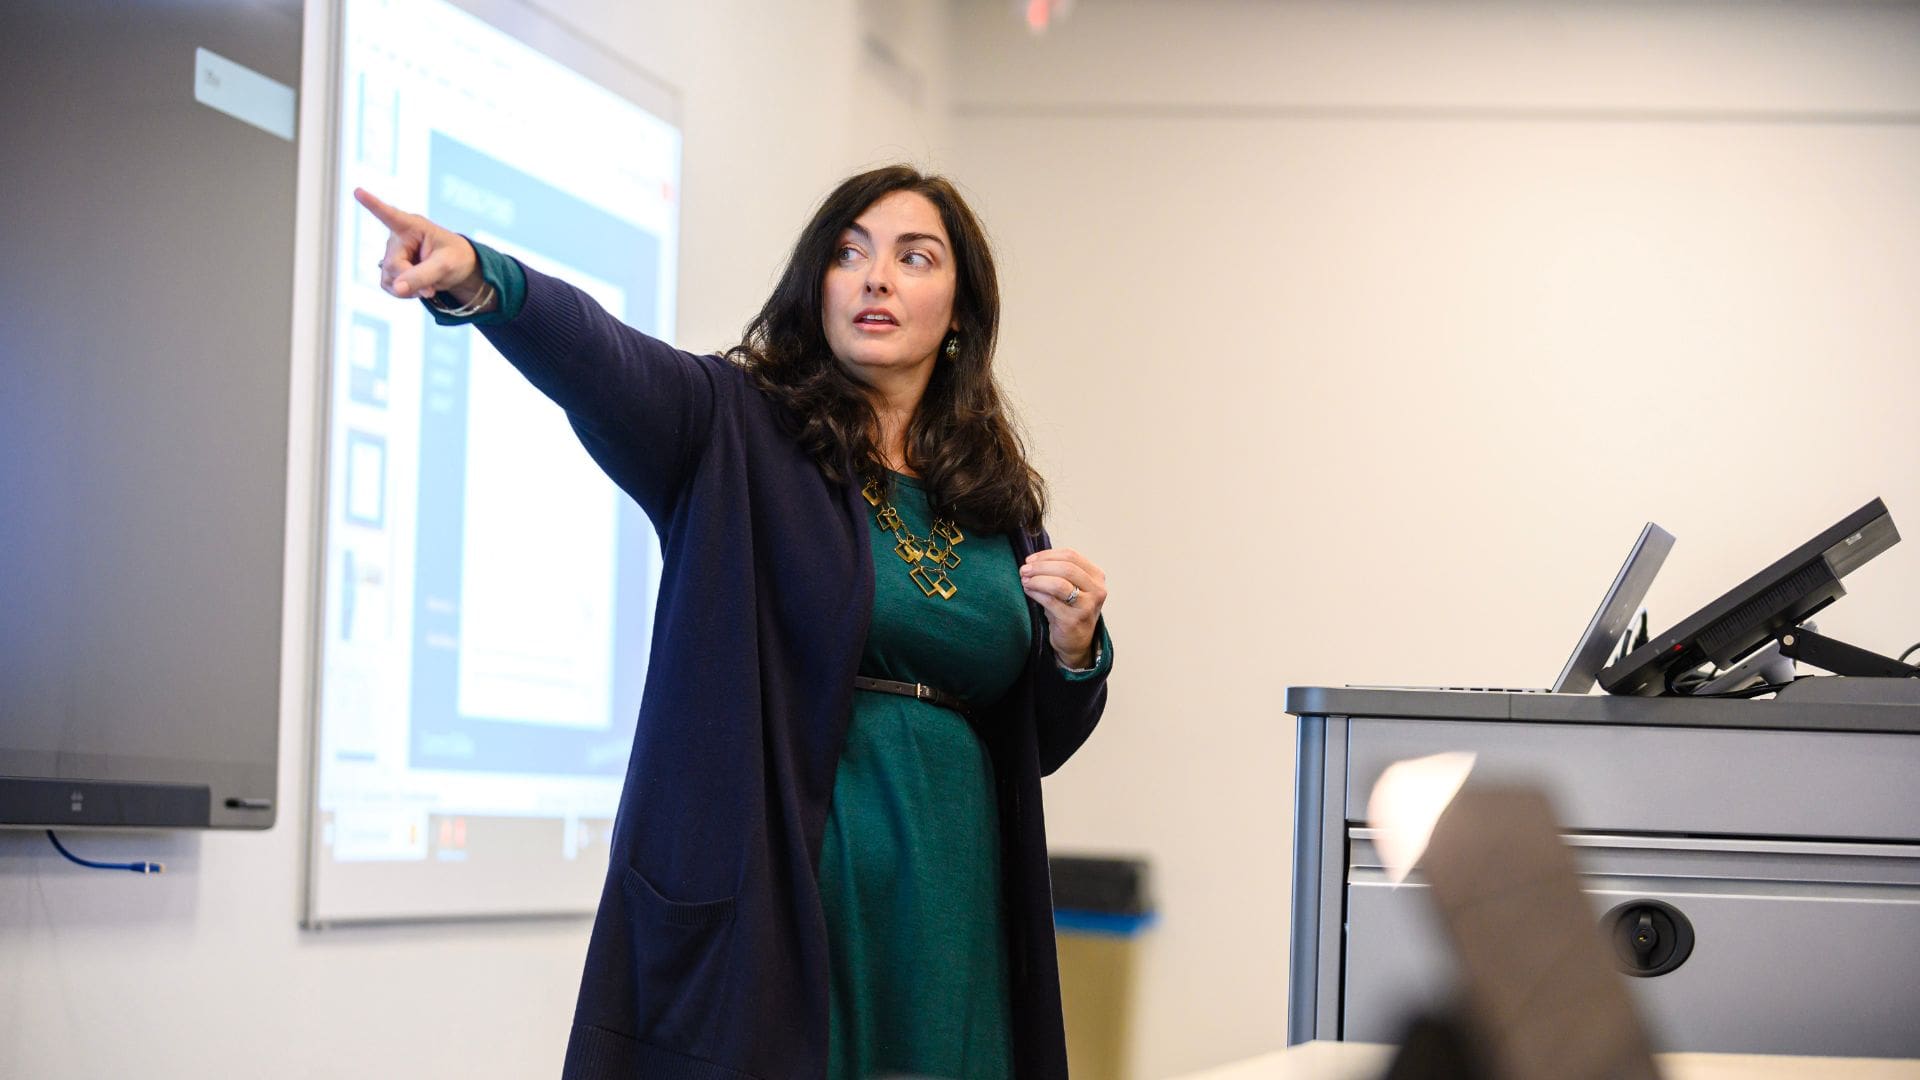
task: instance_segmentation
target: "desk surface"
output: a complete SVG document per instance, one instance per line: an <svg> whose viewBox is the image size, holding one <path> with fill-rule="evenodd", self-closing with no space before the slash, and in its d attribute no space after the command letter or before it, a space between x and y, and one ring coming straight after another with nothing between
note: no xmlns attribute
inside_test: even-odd
<svg viewBox="0 0 1920 1080"><path fill-rule="evenodd" d="M1920 1080L1920 1061L1906 1060L1694 1053L1674 1053L1655 1055L1664 1078L1674 1080ZM1311 1042L1263 1056L1192 1074L1180 1080L1376 1080L1385 1074L1395 1048L1375 1044Z"/></svg>
<svg viewBox="0 0 1920 1080"><path fill-rule="evenodd" d="M1284 711L1297 716L1345 716L1631 726L1920 734L1920 679L1802 679L1770 699L1659 697L1364 687L1289 686L1284 692Z"/></svg>

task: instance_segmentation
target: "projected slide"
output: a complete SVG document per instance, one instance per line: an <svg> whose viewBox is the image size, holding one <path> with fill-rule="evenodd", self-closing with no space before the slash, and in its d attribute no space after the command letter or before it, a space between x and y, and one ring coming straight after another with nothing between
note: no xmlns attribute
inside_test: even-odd
<svg viewBox="0 0 1920 1080"><path fill-rule="evenodd" d="M622 321L663 338L672 338L680 140L668 94L519 3L351 0L343 5L326 532L309 922L584 911L596 901L645 674L659 567L657 541L645 516L594 467L565 418L474 330L437 328L419 303L396 301L377 288L386 231L350 199L356 185L579 286Z"/></svg>

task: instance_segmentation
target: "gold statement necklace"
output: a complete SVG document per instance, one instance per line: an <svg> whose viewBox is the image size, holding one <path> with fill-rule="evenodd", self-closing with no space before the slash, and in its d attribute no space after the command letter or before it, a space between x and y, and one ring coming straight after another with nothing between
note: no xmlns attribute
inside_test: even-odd
<svg viewBox="0 0 1920 1080"><path fill-rule="evenodd" d="M904 520L887 498L885 486L876 478L868 481L862 489L862 496L876 509L875 520L880 528L892 534L896 541L893 552L910 567L909 576L927 597L950 599L957 593L957 587L947 573L960 565L962 560L952 549L964 541L964 536L951 519L936 517L931 524L929 537L919 537L908 529Z"/></svg>

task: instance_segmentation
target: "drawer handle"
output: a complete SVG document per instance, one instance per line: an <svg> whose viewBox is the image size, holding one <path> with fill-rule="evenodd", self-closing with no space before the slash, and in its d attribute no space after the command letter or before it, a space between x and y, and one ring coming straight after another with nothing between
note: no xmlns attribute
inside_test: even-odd
<svg viewBox="0 0 1920 1080"><path fill-rule="evenodd" d="M1694 943L1694 930L1686 915L1670 904L1657 900L1643 899L1624 903L1609 911L1602 921L1602 929L1607 934L1616 964L1623 973L1636 977L1649 978L1665 974L1679 967L1690 956Z"/></svg>

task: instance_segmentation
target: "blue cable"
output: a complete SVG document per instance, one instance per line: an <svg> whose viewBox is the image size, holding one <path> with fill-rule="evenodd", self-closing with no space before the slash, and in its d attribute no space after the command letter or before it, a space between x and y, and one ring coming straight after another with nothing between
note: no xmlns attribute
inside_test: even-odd
<svg viewBox="0 0 1920 1080"><path fill-rule="evenodd" d="M89 868L112 870L124 870L144 874L164 873L164 864L151 862L116 863L98 862L74 856L58 839L50 828L46 834L57 850L70 861Z"/></svg>

